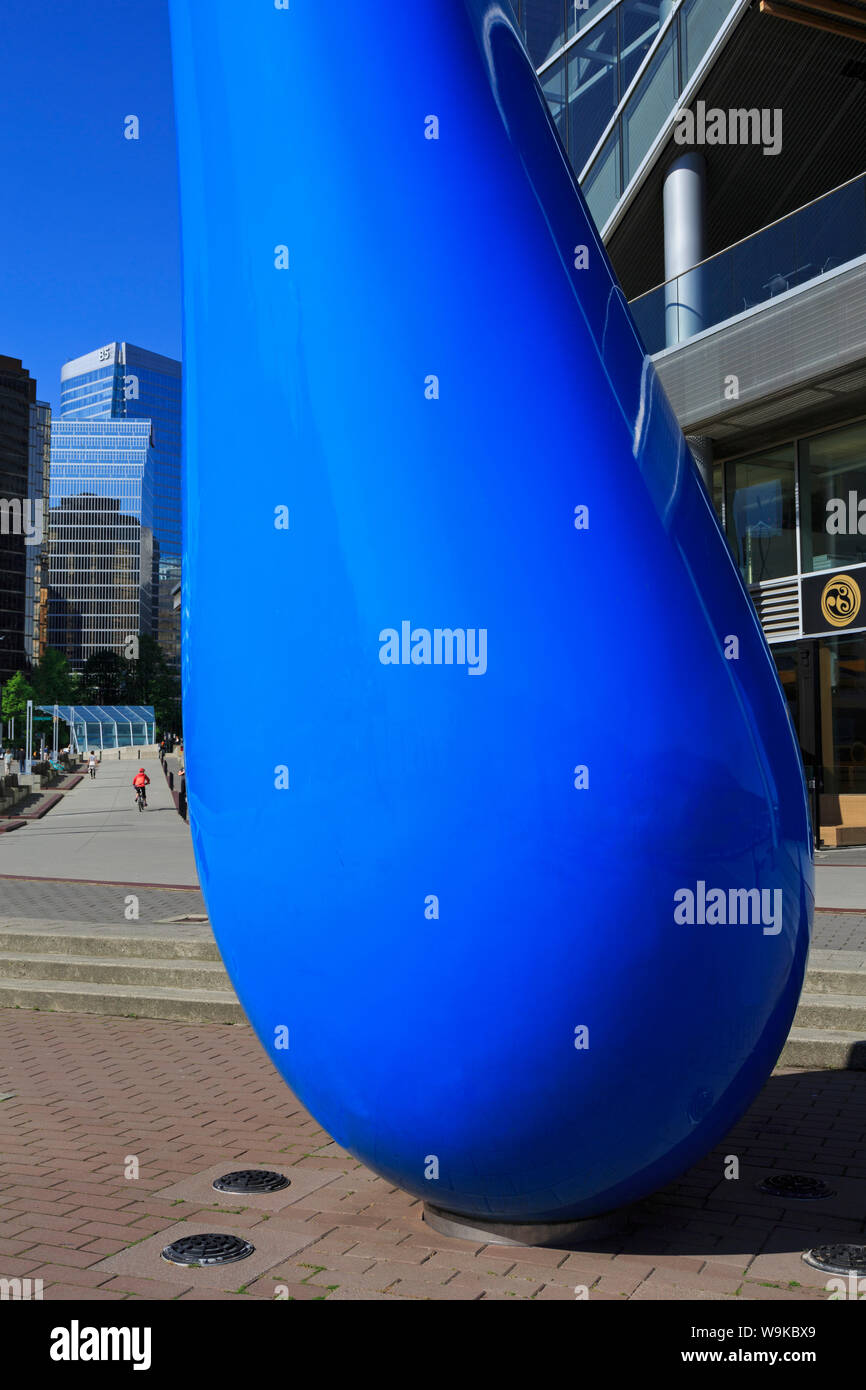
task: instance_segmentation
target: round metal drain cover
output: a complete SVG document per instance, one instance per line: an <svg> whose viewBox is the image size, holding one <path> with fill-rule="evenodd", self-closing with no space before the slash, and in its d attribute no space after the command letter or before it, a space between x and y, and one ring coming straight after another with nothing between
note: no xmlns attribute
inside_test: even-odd
<svg viewBox="0 0 866 1390"><path fill-rule="evenodd" d="M188 1266L203 1266L220 1265L244 1259L254 1253L254 1245L234 1235L215 1233L204 1233L181 1238L164 1248L161 1253L161 1259L173 1264Z"/></svg>
<svg viewBox="0 0 866 1390"><path fill-rule="evenodd" d="M758 1190L764 1193L787 1199L813 1200L833 1196L834 1192L823 1180L803 1175L793 1174L776 1174L757 1183Z"/></svg>
<svg viewBox="0 0 866 1390"><path fill-rule="evenodd" d="M849 1244L831 1244L814 1248L804 1253L802 1259L811 1266L823 1272L842 1275L866 1276L866 1246Z"/></svg>
<svg viewBox="0 0 866 1390"><path fill-rule="evenodd" d="M290 1180L280 1173L269 1170L240 1170L223 1175L215 1180L212 1185L215 1190L228 1193L257 1195L276 1192L284 1189L290 1185Z"/></svg>

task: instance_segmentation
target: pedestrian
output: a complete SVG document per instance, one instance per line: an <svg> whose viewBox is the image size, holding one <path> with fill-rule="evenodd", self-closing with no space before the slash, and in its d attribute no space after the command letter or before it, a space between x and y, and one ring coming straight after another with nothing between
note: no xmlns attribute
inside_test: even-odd
<svg viewBox="0 0 866 1390"><path fill-rule="evenodd" d="M97 760L95 750L91 750L88 763L91 780L95 779L97 767Z"/></svg>

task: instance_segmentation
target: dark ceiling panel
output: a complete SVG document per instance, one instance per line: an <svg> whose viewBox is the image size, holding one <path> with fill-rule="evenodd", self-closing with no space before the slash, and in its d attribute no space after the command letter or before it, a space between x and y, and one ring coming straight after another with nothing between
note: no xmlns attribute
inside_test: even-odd
<svg viewBox="0 0 866 1390"><path fill-rule="evenodd" d="M782 149L778 155L764 155L760 146L701 146L707 160L707 255L712 255L866 170L866 45L760 13L757 4L746 14L689 105L692 110L699 98L710 107L782 109ZM662 186L667 166L690 147L676 145L671 137L622 222L609 239L608 252L629 300L664 281Z"/></svg>

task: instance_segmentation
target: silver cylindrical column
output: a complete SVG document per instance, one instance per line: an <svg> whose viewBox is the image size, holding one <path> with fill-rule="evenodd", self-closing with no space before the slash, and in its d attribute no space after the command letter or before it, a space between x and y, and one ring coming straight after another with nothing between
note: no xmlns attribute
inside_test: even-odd
<svg viewBox="0 0 866 1390"><path fill-rule="evenodd" d="M678 158L666 172L663 191L665 278L666 282L665 299L666 345L671 346L692 336L704 327L703 285L703 268L698 265L705 257L705 190L706 168L703 156L698 153L689 153Z"/></svg>

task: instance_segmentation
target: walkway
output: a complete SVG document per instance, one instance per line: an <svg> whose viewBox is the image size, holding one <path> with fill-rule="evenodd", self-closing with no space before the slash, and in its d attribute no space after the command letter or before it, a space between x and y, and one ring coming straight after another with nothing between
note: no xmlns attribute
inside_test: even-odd
<svg viewBox="0 0 866 1390"><path fill-rule="evenodd" d="M143 761L151 781L148 810L138 813L131 784L137 765L128 759L113 760L107 752L94 781L88 776L41 820L0 837L0 880L4 876L118 883L126 885L150 884L197 887L198 881L188 826L177 814L158 759ZM0 882L0 909L6 907Z"/></svg>

